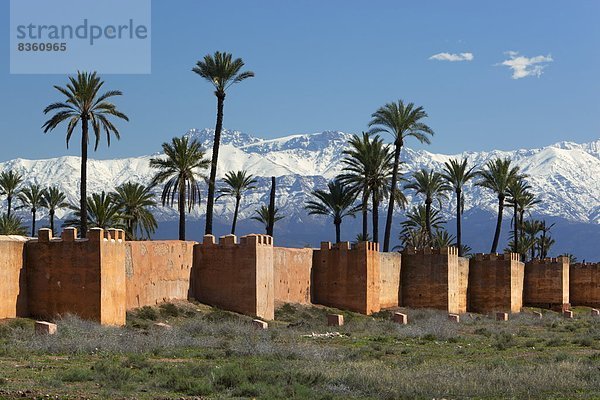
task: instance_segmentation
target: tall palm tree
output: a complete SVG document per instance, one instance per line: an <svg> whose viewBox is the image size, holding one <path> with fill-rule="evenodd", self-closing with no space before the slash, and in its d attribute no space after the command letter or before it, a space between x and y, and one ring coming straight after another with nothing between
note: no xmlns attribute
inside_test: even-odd
<svg viewBox="0 0 600 400"><path fill-rule="evenodd" d="M66 200L66 196L57 186L52 186L45 191L43 199L43 207L49 210L49 214L50 228L54 234L55 231L55 211L61 209L70 207Z"/></svg>
<svg viewBox="0 0 600 400"><path fill-rule="evenodd" d="M245 64L241 58L234 59L231 53L215 51L214 55L205 55L202 61L198 61L192 71L196 73L213 85L215 90L214 94L217 98L217 115L212 155L210 175L208 184L207 207L205 234L212 234L216 175L221 134L223 122L223 107L227 89L232 85L255 76L252 71L239 72Z"/></svg>
<svg viewBox="0 0 600 400"><path fill-rule="evenodd" d="M46 191L40 185L34 184L30 184L30 185L22 189L18 196L18 197L21 202L23 207L29 208L32 215L32 237L34 237L36 232L36 213L39 208L43 207L45 194Z"/></svg>
<svg viewBox="0 0 600 400"><path fill-rule="evenodd" d="M199 171L208 168L209 160L205 158L205 154L198 140L189 141L189 137L175 138L169 143L163 143L162 147L166 157L151 158L150 166L158 170L152 181L152 186L165 183L161 197L163 207L168 204L172 207L178 194L179 222L179 240L185 240L186 233L185 228L185 221L186 203L189 212L200 199L200 192L198 179L204 177Z"/></svg>
<svg viewBox="0 0 600 400"><path fill-rule="evenodd" d="M227 185L219 190L220 196L230 196L235 198L235 205L233 222L232 223L231 234L235 234L236 227L241 199L246 191L252 190L256 188L255 184L257 180L250 174L244 170L227 172L223 181Z"/></svg>
<svg viewBox="0 0 600 400"><path fill-rule="evenodd" d="M494 237L490 252L496 253L501 230L504 207L504 201L507 195L507 190L512 181L518 179L519 175L519 167L511 165L510 158L502 159L498 158L488 162L483 170L479 172L480 180L477 184L482 187L492 190L497 196L498 202L498 215Z"/></svg>
<svg viewBox="0 0 600 400"><path fill-rule="evenodd" d="M541 235L539 239L539 255L541 260L547 257L550 248L556 241L548 235L550 231L555 225L554 223L547 225L545 220L540 221L540 229Z"/></svg>
<svg viewBox="0 0 600 400"><path fill-rule="evenodd" d="M429 136L433 136L433 130L421 120L428 116L423 107L417 107L412 103L405 104L401 99L396 103L389 103L379 108L376 112L372 114L372 118L369 124L371 133L387 132L393 136L394 142L394 157L390 188L390 192L394 194L397 189L398 179L398 173L400 162L400 154L406 138L411 137L416 138L419 142L429 144L430 140ZM394 207L396 196L390 196L385 228L383 252L389 251L389 246Z"/></svg>
<svg viewBox="0 0 600 400"><path fill-rule="evenodd" d="M413 181L406 185L405 188L414 190L418 196L420 193L425 199L425 205L426 231L431 244L433 237L431 225L431 205L434 200L438 200L441 207L441 200L447 197L445 192L451 190L451 188L440 173L425 169L421 169L413 174Z"/></svg>
<svg viewBox="0 0 600 400"><path fill-rule="evenodd" d="M0 215L0 235L14 235L25 236L27 233L27 228L23 226L22 221L19 217L13 215L9 216L6 212L5 214Z"/></svg>
<svg viewBox="0 0 600 400"><path fill-rule="evenodd" d="M119 208L120 212L125 218L126 234L128 239L135 240L148 240L155 231L158 225L154 216L149 208L154 207L157 205L150 187L138 183L126 182L115 189L113 200Z"/></svg>
<svg viewBox="0 0 600 400"><path fill-rule="evenodd" d="M265 226L265 230L268 235L269 229L269 221L272 219L274 223L284 218L286 218L278 213L280 212L279 208L275 207L274 212L272 217L269 208L269 207L265 205L261 205L259 209L255 210L256 215L250 218L257 221L261 223Z"/></svg>
<svg viewBox="0 0 600 400"><path fill-rule="evenodd" d="M67 149L72 135L76 126L81 122L81 152L80 211L80 218L81 236L85 237L87 233L87 173L88 145L90 140L89 127L91 126L95 139L94 150L97 150L102 133L106 134L107 143L110 147L111 134L120 140L120 132L110 119L112 116L128 121L128 117L117 109L115 105L108 101L111 97L123 95L121 91L114 90L108 91L100 95L98 94L104 83L95 73L78 72L77 77L69 77L69 82L65 88L56 85L53 87L66 97L66 101L51 104L44 109L44 115L52 111L57 112L43 124L44 133L51 131L63 122L68 121L66 136Z"/></svg>
<svg viewBox="0 0 600 400"><path fill-rule="evenodd" d="M342 160L344 173L339 178L361 197L362 223L362 237L368 237L368 227L367 218L369 197L373 198L372 216L373 230L372 240L378 243L378 223L379 219L378 212L380 200L389 195L389 184L393 167L393 157L388 146L384 144L382 139L377 135L373 137L367 133L363 133L361 137L354 135L349 142L349 148L343 152L344 156ZM401 205L405 204L400 191L396 191L396 196Z"/></svg>
<svg viewBox="0 0 600 400"><path fill-rule="evenodd" d="M520 233L521 229L520 224L519 211L523 202L527 200L530 193L531 186L525 181L525 175L521 175L516 179L512 180L507 187L507 194L508 196L506 200L507 205L513 209L513 216L512 220L513 228L513 246L512 251L519 254L520 244Z"/></svg>
<svg viewBox="0 0 600 400"><path fill-rule="evenodd" d="M526 191L519 199L518 209L519 217L520 237L523 237L523 226L525 213L531 210L533 207L541 202L532 192Z"/></svg>
<svg viewBox="0 0 600 400"><path fill-rule="evenodd" d="M7 196L7 204L8 208L6 214L8 219L10 218L12 209L12 201L14 197L18 195L19 191L19 186L23 180L23 176L11 170L7 172L5 171L0 174L0 195Z"/></svg>
<svg viewBox="0 0 600 400"><path fill-rule="evenodd" d="M530 256L533 260L536 256L536 252L538 245L538 240L537 236L541 229L541 221L533 219L524 221L522 225L523 233L523 242L527 243L523 247L528 249L531 251Z"/></svg>
<svg viewBox="0 0 600 400"><path fill-rule="evenodd" d="M320 215L331 216L335 227L336 239L336 243L341 242L341 224L344 218L349 216L354 217L357 211L360 210L361 206L353 206L357 195L351 188L338 179L328 182L328 190L316 190L312 191L312 196L316 199L307 201L306 208L311 215Z"/></svg>
<svg viewBox="0 0 600 400"><path fill-rule="evenodd" d="M456 195L457 202L456 211L456 243L458 250L458 255L462 256L463 251L462 240L462 215L464 211L464 203L463 188L466 183L476 177L475 167L467 168L468 162L466 158L461 161L454 159L444 163L444 171L442 174L443 177L453 189Z"/></svg>
<svg viewBox="0 0 600 400"><path fill-rule="evenodd" d="M111 228L120 229L125 229L124 222L125 216L120 212L120 208L114 200L114 194L103 192L99 193L94 193L86 199L87 218L86 225L92 228L98 228L107 229ZM63 226L74 226L81 230L81 209L76 206L72 207L74 218L69 219L64 222Z"/></svg>

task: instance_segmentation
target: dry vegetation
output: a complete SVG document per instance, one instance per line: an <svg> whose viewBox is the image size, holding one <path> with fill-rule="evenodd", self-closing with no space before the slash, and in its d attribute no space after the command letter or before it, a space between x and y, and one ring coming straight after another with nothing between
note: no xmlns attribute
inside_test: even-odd
<svg viewBox="0 0 600 400"><path fill-rule="evenodd" d="M326 308L283 305L267 331L253 329L249 318L191 303L168 304L157 307L144 307L128 314L128 325L123 328L104 327L69 316L58 321L59 333L53 336L35 336L32 321L21 319L0 324L0 398L268 398L343 399L476 398L585 399L600 398L600 319L590 317L588 309L576 309L575 320L566 320L552 312L545 312L543 320L537 319L529 312L513 316L509 322L497 322L485 316L465 315L459 325L448 322L444 313L428 310L408 310L410 325L402 326L391 323L389 311L368 317L345 312L346 325L335 329L325 326ZM303 335L334 331L343 335L335 338L310 338ZM156 321L168 321L174 329L166 330L153 326Z"/></svg>

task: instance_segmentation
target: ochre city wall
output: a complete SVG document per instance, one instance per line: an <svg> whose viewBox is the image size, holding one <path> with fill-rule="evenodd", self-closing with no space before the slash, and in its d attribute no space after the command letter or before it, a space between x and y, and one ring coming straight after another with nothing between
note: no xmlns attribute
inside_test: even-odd
<svg viewBox="0 0 600 400"><path fill-rule="evenodd" d="M180 299L185 300L192 297L190 283L193 261L193 250L196 242L180 241L133 241L125 243L126 255L125 261L126 283L126 308L128 309L157 304L166 301Z"/></svg>
<svg viewBox="0 0 600 400"><path fill-rule="evenodd" d="M507 312L516 313L520 312L523 305L523 292L524 264L520 262L518 254L511 253L507 254L477 254L471 260L469 268L468 301L468 310L479 313L500 312Z"/></svg>
<svg viewBox="0 0 600 400"><path fill-rule="evenodd" d="M360 242L355 246L351 247L349 242L337 243L333 245L329 242L322 242L320 250L314 250L313 265L313 302L319 304L348 310L368 315L380 311L380 257L378 244L367 242Z"/></svg>
<svg viewBox="0 0 600 400"><path fill-rule="evenodd" d="M401 305L405 307L424 308L433 308L447 311L451 313L466 313L466 282L460 275L459 259L457 249L451 247L439 249L428 249L416 251L410 249L402 253L401 283ZM464 261L462 266L464 270Z"/></svg>
<svg viewBox="0 0 600 400"><path fill-rule="evenodd" d="M584 264L580 263L570 265L569 279L570 283L569 288L570 303L575 306L581 306L600 307L600 263L588 263Z"/></svg>
<svg viewBox="0 0 600 400"><path fill-rule="evenodd" d="M215 244L215 238L211 235L205 235L203 243L194 246L193 278L193 294L198 301L233 311L262 318L268 320L274 319L274 293L273 252L272 237L264 235L250 235L242 237L237 245L235 235L228 235L220 238L219 244Z"/></svg>
<svg viewBox="0 0 600 400"><path fill-rule="evenodd" d="M569 301L569 259L566 257L560 257L542 260L535 260L525 263L524 270L523 303L527 306L532 306L550 308L561 307L559 308L568 307Z"/></svg>
<svg viewBox="0 0 600 400"><path fill-rule="evenodd" d="M0 319L8 318L23 317L28 315L27 300L27 285L24 248L27 241L26 237L14 236L0 236Z"/></svg>
<svg viewBox="0 0 600 400"><path fill-rule="evenodd" d="M273 252L274 292L274 298L276 302L306 304L310 304L311 300L311 278L313 259L313 249L309 248L297 249L290 248L274 247Z"/></svg>
<svg viewBox="0 0 600 400"><path fill-rule="evenodd" d="M463 257L458 257L458 290L459 288L458 297L458 310L467 310L468 300L468 288L470 259Z"/></svg>
<svg viewBox="0 0 600 400"><path fill-rule="evenodd" d="M380 255L380 296L379 300L381 309L398 307L400 303L399 297L400 293L401 260L401 254L396 252L382 252Z"/></svg>
<svg viewBox="0 0 600 400"><path fill-rule="evenodd" d="M103 324L114 325L125 325L125 302L126 298L125 275L125 254L124 231L93 229L88 232L88 238L83 240L76 239L76 230L71 228L64 231L61 239L53 239L50 229L40 229L38 239L27 242L26 249L28 307L30 315L50 319L56 316L71 313L76 314L83 318L97 321Z"/></svg>

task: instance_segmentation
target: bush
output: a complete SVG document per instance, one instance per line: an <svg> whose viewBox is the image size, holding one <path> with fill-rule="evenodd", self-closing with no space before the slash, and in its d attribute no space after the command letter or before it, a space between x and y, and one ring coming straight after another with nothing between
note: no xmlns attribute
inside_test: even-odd
<svg viewBox="0 0 600 400"><path fill-rule="evenodd" d="M139 308L136 313L137 318L148 320L155 321L158 319L158 315L157 311L153 308L149 306L144 306L140 308Z"/></svg>
<svg viewBox="0 0 600 400"><path fill-rule="evenodd" d="M81 382L92 381L94 378L94 373L91 369L87 368L73 368L75 369L70 369L66 371L61 374L57 377L63 382Z"/></svg>
<svg viewBox="0 0 600 400"><path fill-rule="evenodd" d="M181 312L181 311L175 304L171 303L164 303L159 306L161 316L166 317L176 317L180 316Z"/></svg>

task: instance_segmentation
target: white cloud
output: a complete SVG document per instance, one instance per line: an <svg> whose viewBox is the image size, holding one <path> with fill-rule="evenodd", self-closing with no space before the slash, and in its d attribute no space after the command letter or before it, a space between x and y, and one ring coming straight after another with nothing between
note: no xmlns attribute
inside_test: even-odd
<svg viewBox="0 0 600 400"><path fill-rule="evenodd" d="M518 52L513 51L509 51L505 53L510 58L497 65L506 66L512 70L512 79L519 79L531 76L540 77L548 63L553 62L551 55L545 56L541 55L529 58L518 54Z"/></svg>
<svg viewBox="0 0 600 400"><path fill-rule="evenodd" d="M443 52L431 56L428 60L448 61L452 62L463 61L471 61L474 59L474 55L470 52L458 53L451 53Z"/></svg>

